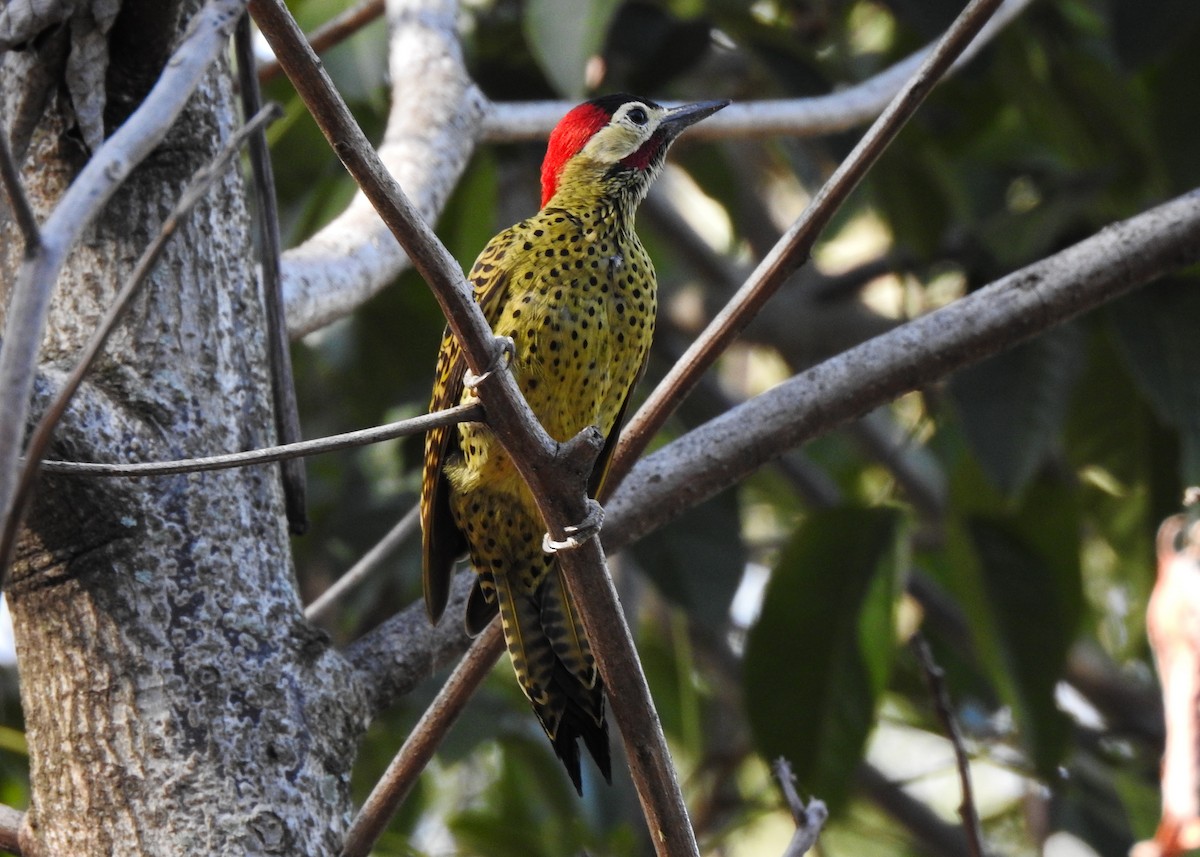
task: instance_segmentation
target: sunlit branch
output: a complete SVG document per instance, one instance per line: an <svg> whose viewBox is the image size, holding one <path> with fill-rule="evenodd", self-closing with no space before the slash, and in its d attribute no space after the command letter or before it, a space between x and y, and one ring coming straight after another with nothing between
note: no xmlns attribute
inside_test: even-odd
<svg viewBox="0 0 1200 857"><path fill-rule="evenodd" d="M868 79L826 95L805 98L736 102L688 132L688 139L744 139L773 136L818 136L846 131L872 121L887 105L934 49L928 46ZM565 101L539 101L535 102L492 103L483 122L483 142L499 142L544 139L574 103ZM969 61L1033 0L1006 0L952 67L956 71Z"/></svg>

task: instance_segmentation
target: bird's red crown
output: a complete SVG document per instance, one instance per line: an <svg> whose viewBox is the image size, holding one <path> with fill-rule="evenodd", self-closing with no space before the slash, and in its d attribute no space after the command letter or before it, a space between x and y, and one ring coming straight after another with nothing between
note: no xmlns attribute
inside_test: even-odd
<svg viewBox="0 0 1200 857"><path fill-rule="evenodd" d="M631 101L638 101L650 107L658 107L654 102L625 93L617 93L596 98L576 106L562 118L551 133L541 171L542 195L542 206L546 204L556 191L561 174L566 163L584 147L594 134L606 126L621 105Z"/></svg>

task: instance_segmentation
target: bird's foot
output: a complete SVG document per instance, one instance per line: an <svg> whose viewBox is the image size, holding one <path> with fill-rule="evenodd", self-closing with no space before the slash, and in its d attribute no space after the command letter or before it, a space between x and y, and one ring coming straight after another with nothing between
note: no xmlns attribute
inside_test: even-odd
<svg viewBox="0 0 1200 857"><path fill-rule="evenodd" d="M552 554L562 550L569 550L577 548L590 539L599 535L605 515L603 507L592 498L587 498L587 512L583 521L578 525L563 527L567 537L562 540L554 540L548 532L543 535L542 550L548 554Z"/></svg>
<svg viewBox="0 0 1200 857"><path fill-rule="evenodd" d="M515 357L515 344L512 338L507 336L496 336L493 341L494 353L492 360L483 372L479 376L468 370L463 374L463 386L469 390L473 390L495 372L507 367Z"/></svg>

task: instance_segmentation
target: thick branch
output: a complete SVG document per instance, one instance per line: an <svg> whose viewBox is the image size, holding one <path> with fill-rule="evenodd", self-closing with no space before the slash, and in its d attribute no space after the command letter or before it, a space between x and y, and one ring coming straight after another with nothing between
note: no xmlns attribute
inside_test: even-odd
<svg viewBox="0 0 1200 857"><path fill-rule="evenodd" d="M418 600L348 647L343 654L364 679L361 683L368 693L366 715L373 716L388 708L420 682L461 655L471 643L461 622L450 618L431 628L423 601ZM452 585L447 611L449 617L462 616L473 578L471 572L457 575Z"/></svg>
<svg viewBox="0 0 1200 857"><path fill-rule="evenodd" d="M612 550L636 540L748 475L766 461L888 401L1007 348L1165 274L1200 261L1200 191L1194 191L1104 229L1068 249L1018 271L943 308L864 343L801 374L691 432L639 462L608 505L604 543Z"/></svg>
<svg viewBox="0 0 1200 857"><path fill-rule="evenodd" d="M394 89L389 121L377 155L383 166L410 195L412 206L424 221L435 222L473 151L486 100L468 77L462 57L455 18L455 4L446 0L394 3L390 16L389 70ZM284 253L282 271L288 325L293 338L322 327L348 313L395 280L411 264L402 247L394 241L372 203L360 192L341 215L302 245ZM280 63L300 75L314 73L320 62L306 47L275 41L272 46Z"/></svg>

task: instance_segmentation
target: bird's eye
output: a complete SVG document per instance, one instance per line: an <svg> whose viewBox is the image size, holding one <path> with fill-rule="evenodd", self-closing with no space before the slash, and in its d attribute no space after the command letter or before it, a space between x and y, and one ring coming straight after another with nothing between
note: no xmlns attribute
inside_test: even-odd
<svg viewBox="0 0 1200 857"><path fill-rule="evenodd" d="M648 119L646 111L640 107L634 107L626 114L628 119L636 125L643 126L647 123Z"/></svg>

